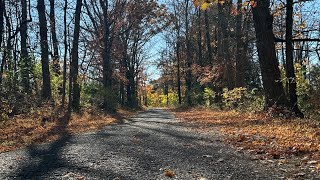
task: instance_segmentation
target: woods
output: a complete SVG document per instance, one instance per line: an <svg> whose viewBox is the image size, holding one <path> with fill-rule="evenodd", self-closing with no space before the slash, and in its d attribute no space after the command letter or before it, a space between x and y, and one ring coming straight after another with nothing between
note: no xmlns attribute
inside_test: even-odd
<svg viewBox="0 0 320 180"><path fill-rule="evenodd" d="M84 179L91 173L95 179L135 179L146 179L155 178L160 179L164 176L180 179L202 179L203 167L207 168L209 179L237 178L226 174L229 170L232 176L238 174L239 178L248 177L259 178L249 169L243 173L236 159L240 159L244 168L251 164L256 169L255 163L261 162L261 177L269 178L265 164L273 165L277 172L270 170L278 179L313 178L318 177L320 168L320 5L318 0L144 0L0 0L0 156L24 163L12 166L10 160L0 160L7 172L0 177L33 179L33 177L48 179L66 178L70 175ZM30 162L5 152L21 149ZM241 151L245 151L253 157L242 156ZM40 143L46 143L45 148L37 148ZM181 163L181 168L173 164ZM236 158L230 158L233 153Z"/></svg>
<svg viewBox="0 0 320 180"><path fill-rule="evenodd" d="M75 3L61 0L13 1L1 0L0 16L1 74L0 78L1 88L1 118L6 119L47 103L54 107L68 107L69 111L79 112L84 107L97 107L114 113L119 107L132 108L147 106L199 106L216 107L221 110L234 109L244 110L256 106L255 111L271 111L275 114L286 114L297 117L309 116L319 108L317 95L319 91L319 25L318 12L307 8L317 2L295 2L288 0L286 4L277 1L273 2L267 0L234 2L229 0L210 1L194 0L169 1L141 0L137 1L115 0L79 0ZM156 38L161 39L152 47ZM151 74L158 71L159 77Z"/></svg>

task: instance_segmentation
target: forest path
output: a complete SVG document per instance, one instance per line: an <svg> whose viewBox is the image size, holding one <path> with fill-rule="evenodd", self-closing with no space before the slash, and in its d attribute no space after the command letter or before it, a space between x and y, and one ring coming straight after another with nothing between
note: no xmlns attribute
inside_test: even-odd
<svg viewBox="0 0 320 180"><path fill-rule="evenodd" d="M106 127L100 131L71 136L66 136L55 142L43 145L35 146L13 152L9 152L0 154L0 179L75 179L83 177L86 179L135 179L139 180L152 179L171 179L164 175L165 170L171 170L176 174L173 179L189 180L194 179L279 179L278 175L255 161L244 155L236 152L231 148L222 144L214 135L196 133L188 127L176 120L170 112L159 109L152 109L138 114L133 118L124 121L123 123Z"/></svg>

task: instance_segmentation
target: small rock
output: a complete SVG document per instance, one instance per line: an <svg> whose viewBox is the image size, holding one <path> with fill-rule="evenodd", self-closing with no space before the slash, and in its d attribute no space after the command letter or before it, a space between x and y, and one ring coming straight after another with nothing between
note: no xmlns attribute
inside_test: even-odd
<svg viewBox="0 0 320 180"><path fill-rule="evenodd" d="M218 159L218 162L223 162L224 160L225 159L222 158Z"/></svg>
<svg viewBox="0 0 320 180"><path fill-rule="evenodd" d="M301 177L306 175L306 173L301 172L296 174L295 173L295 177Z"/></svg>
<svg viewBox="0 0 320 180"><path fill-rule="evenodd" d="M208 158L212 158L214 156L210 155L203 155L202 157Z"/></svg>
<svg viewBox="0 0 320 180"><path fill-rule="evenodd" d="M311 161L308 161L307 164L316 164L318 162L314 160Z"/></svg>

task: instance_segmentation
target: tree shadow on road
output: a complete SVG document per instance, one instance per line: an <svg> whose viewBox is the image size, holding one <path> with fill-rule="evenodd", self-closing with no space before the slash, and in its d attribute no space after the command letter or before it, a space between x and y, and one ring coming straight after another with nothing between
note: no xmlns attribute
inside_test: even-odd
<svg viewBox="0 0 320 180"><path fill-rule="evenodd" d="M35 179L40 176L66 164L63 160L61 160L59 156L63 147L64 147L69 140L71 136L69 132L66 129L69 122L71 113L67 112L64 116L59 118L56 125L50 132L43 136L39 136L34 142L40 141L43 138L50 136L59 136L59 139L52 143L43 145L37 145L34 143L27 148L27 152L30 158L37 160L35 161L33 160L29 162L22 162L21 167L14 173L21 179Z"/></svg>

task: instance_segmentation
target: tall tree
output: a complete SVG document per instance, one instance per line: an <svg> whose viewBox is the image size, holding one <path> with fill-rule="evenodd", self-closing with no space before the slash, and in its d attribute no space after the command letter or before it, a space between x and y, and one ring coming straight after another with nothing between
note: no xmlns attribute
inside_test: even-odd
<svg viewBox="0 0 320 180"><path fill-rule="evenodd" d="M304 116L302 112L300 110L298 106L296 89L297 87L296 83L296 79L294 70L293 53L293 42L292 38L293 22L293 0L287 0L286 22L286 74L288 82L290 106L297 116L303 118Z"/></svg>
<svg viewBox="0 0 320 180"><path fill-rule="evenodd" d="M0 0L0 49L2 46L3 33L4 27L4 17L5 5L4 0ZM1 63L0 72L0 86L2 86L2 81L4 66L5 59L2 59Z"/></svg>
<svg viewBox="0 0 320 180"><path fill-rule="evenodd" d="M49 61L48 41L47 35L47 31L46 10L44 0L38 0L37 8L39 17L40 34L41 54L42 74L42 83L43 81L42 88L42 97L45 99L50 99L51 97L51 85L50 80Z"/></svg>
<svg viewBox="0 0 320 180"><path fill-rule="evenodd" d="M62 107L64 107L66 98L66 91L67 73L67 54L68 50L67 31L67 12L68 2L69 1L65 0L64 5L64 18L63 22L64 26L64 53L63 70L63 76L62 93ZM70 102L69 104L71 104Z"/></svg>
<svg viewBox="0 0 320 180"><path fill-rule="evenodd" d="M29 76L30 70L30 64L31 66L30 59L28 54L27 43L27 36L28 32L27 19L27 9L28 5L27 4L27 0L21 0L22 10L21 23L20 21L21 27L21 32L20 30L21 38L21 69L22 83L24 90L24 92L30 93L30 80Z"/></svg>
<svg viewBox="0 0 320 180"><path fill-rule="evenodd" d="M207 59L208 57L207 63L209 64L213 64L213 53L211 44L210 29L209 19L208 14L208 10L206 9L204 13L205 19L205 26L206 38L207 54Z"/></svg>
<svg viewBox="0 0 320 180"><path fill-rule="evenodd" d="M59 50L58 46L59 44L57 39L56 28L55 8L55 0L49 0L50 2L50 16L49 14L50 20L50 29L52 37L53 53L53 66L52 68L54 73L59 74L60 74L59 55Z"/></svg>
<svg viewBox="0 0 320 180"><path fill-rule="evenodd" d="M187 99L187 103L190 107L192 104L191 94L192 88L192 78L191 67L192 63L191 50L191 46L189 36L189 16L188 18L189 11L188 13L189 7L189 0L185 0L185 29L186 47L186 56L187 62L186 83L187 89L186 93Z"/></svg>
<svg viewBox="0 0 320 180"><path fill-rule="evenodd" d="M258 53L261 72L265 94L265 101L266 109L275 105L286 106L288 105L288 101L285 94L281 80L280 71L278 67L278 60L276 59L275 44L275 40L273 32L273 17L270 13L269 4L270 6L270 0L258 0L260 1L255 1L256 5L252 10L256 35L257 42L256 42Z"/></svg>
<svg viewBox="0 0 320 180"><path fill-rule="evenodd" d="M103 85L105 89L104 106L105 108L110 110L110 109L115 107L111 107L112 105L107 101L109 100L107 94L110 93L111 93L112 85L112 73L111 64L110 53L111 43L109 38L110 36L110 24L108 14L108 0L100 0L101 5L103 10L103 56L102 54L103 60Z"/></svg>
<svg viewBox="0 0 320 180"><path fill-rule="evenodd" d="M71 92L72 90L72 100L70 101L72 109L77 111L80 110L80 86L78 81L79 69L79 57L78 53L80 29L80 20L82 4L82 0L77 0L76 7L75 15L74 32L72 45L71 56L71 57L70 77L72 85L70 91Z"/></svg>
<svg viewBox="0 0 320 180"><path fill-rule="evenodd" d="M243 38L242 29L243 29L241 23L242 25L242 18L243 18L241 10L242 8L242 0L238 0L237 3L237 10L238 14L236 16L236 43L237 41L236 48L236 87L244 87L245 85L245 60L244 53L245 55L244 48Z"/></svg>

